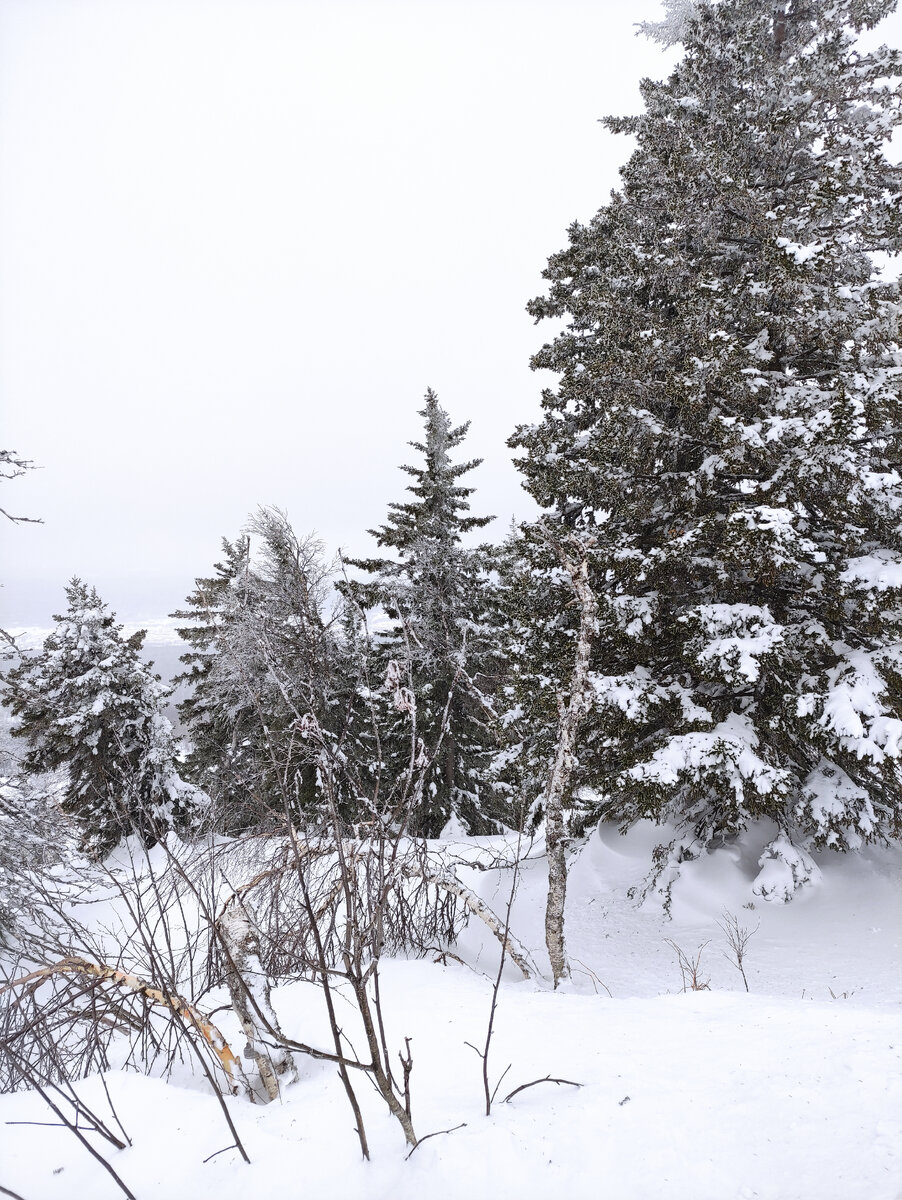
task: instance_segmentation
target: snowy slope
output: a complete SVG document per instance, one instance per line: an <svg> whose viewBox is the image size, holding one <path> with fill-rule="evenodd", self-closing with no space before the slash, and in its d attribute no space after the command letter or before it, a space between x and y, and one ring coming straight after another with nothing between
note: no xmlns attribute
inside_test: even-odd
<svg viewBox="0 0 902 1200"><path fill-rule="evenodd" d="M760 836L687 867L674 892L672 921L650 902L638 910L626 892L642 879L657 831L641 827L625 839L609 829L591 839L572 869L567 932L575 970L573 982L557 994L510 971L501 990L490 1063L493 1080L509 1066L491 1117L484 1117L479 1059L464 1043L484 1041L496 948L471 924L457 949L464 962L390 961L383 966L389 1042L413 1038L413 1117L419 1134L466 1125L420 1144L409 1161L398 1127L366 1085L359 1089L374 1161L362 1164L349 1110L333 1066L302 1059L300 1081L266 1109L233 1099L229 1106L253 1163L247 1167L233 1149L203 1161L232 1141L215 1100L187 1073L169 1083L114 1071L107 1080L117 1111L135 1145L110 1159L139 1200L244 1200L248 1195L449 1200L542 1197L695 1200L897 1200L902 1193L901 856L897 849L823 860L823 882L788 905L761 904L751 896ZM110 1178L65 1129L0 1125L0 1183L29 1200L101 1200L121 1194ZM543 862L535 846L523 873L512 920L516 933L541 957ZM284 1029L306 1040L325 1037L322 1006L314 986L298 983L273 992ZM746 966L751 993L721 952L726 944L717 922L725 908L758 930L750 941ZM700 965L713 990L685 993L668 938L692 953L708 939ZM38 1096L22 1094L0 1098L0 1122L51 1120ZM459 870L495 909L503 909L511 873ZM509 1090L548 1073L579 1082L582 1088L541 1084L501 1104ZM100 1111L107 1111L97 1078L79 1085ZM473 843L460 846L461 857L480 857ZM223 1029L238 1040L223 1013Z"/></svg>

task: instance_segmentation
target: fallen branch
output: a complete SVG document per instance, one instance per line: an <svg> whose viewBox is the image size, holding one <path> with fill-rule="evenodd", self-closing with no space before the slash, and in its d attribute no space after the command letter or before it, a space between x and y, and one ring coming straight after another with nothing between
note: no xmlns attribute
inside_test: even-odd
<svg viewBox="0 0 902 1200"><path fill-rule="evenodd" d="M583 1084L570 1080L548 1076L521 1085L508 1094L504 1099L503 1103L508 1103L520 1092L527 1089L542 1083L548 1082L557 1085L566 1085L581 1088Z"/></svg>
<svg viewBox="0 0 902 1200"><path fill-rule="evenodd" d="M447 891L461 899L468 910L484 922L501 944L507 954L519 969L526 979L533 978L538 972L528 951L485 903L470 889L459 880L453 870L431 870L426 867L416 869L410 864L405 863L401 869L409 876L418 876L437 887Z"/></svg>
<svg viewBox="0 0 902 1200"><path fill-rule="evenodd" d="M247 1086L241 1065L220 1030L192 1004L176 993L165 993L150 983L116 968L94 963L77 956L68 956L58 962L45 966L0 987L0 994L31 984L38 984L59 975L79 975L99 984L108 983L142 997L153 1005L166 1009L199 1033L216 1056L230 1082L231 1091L238 1092L238 1078Z"/></svg>
<svg viewBox="0 0 902 1200"><path fill-rule="evenodd" d="M405 1161L408 1161L417 1148L427 1140L433 1137L451 1133L461 1128L466 1127L467 1122L465 1122L451 1128L432 1132L419 1139L405 1157Z"/></svg>

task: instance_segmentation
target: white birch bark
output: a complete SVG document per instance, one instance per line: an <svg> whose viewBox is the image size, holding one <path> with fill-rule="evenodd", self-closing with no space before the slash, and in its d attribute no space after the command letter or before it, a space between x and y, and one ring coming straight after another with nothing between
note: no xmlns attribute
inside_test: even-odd
<svg viewBox="0 0 902 1200"><path fill-rule="evenodd" d="M527 980L538 973L533 966L529 952L508 928L505 934L505 924L478 895L460 881L453 869L404 864L402 868L406 874L422 878L459 898L470 912L484 922L504 948L507 955L519 969Z"/></svg>
<svg viewBox="0 0 902 1200"><path fill-rule="evenodd" d="M142 996L147 1005L161 1007L180 1019L186 1027L199 1033L218 1059L227 1078L230 1092L237 1095L241 1089L250 1098L252 1094L252 1088L239 1061L222 1033L209 1017L177 993L168 992L139 977L103 963L95 963L75 955L70 955L56 963L47 965L0 986L0 995L10 990L38 982L56 975L74 974Z"/></svg>
<svg viewBox="0 0 902 1200"><path fill-rule="evenodd" d="M247 1040L244 1057L256 1063L261 1086L256 1096L267 1103L279 1096L279 1076L287 1076L287 1082L295 1082L298 1077L293 1055L286 1047L272 1045L272 1036L267 1037L267 1025L278 1033L280 1029L276 1015L271 1005L269 980L264 971L257 952L257 937L252 922L243 907L234 898L226 907L216 924L226 950L226 980L232 1005Z"/></svg>
<svg viewBox="0 0 902 1200"><path fill-rule="evenodd" d="M571 975L565 947L564 924L567 879L566 846L563 813L563 801L568 792L575 762L576 741L580 725L590 705L591 687L589 673L592 647L597 633L597 600L589 582L585 544L572 535L565 544L546 528L546 539L558 556L565 569L579 605L580 621L573 668L570 681L569 699L565 704L563 691L558 696L559 721L555 752L544 799L548 885L545 924L546 943L555 987Z"/></svg>

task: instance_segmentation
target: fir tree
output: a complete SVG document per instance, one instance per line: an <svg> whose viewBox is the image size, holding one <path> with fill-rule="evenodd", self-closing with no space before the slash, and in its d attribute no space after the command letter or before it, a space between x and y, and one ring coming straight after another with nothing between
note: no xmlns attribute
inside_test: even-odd
<svg viewBox="0 0 902 1200"><path fill-rule="evenodd" d="M558 695L571 663L575 625L571 594L553 551L534 525L526 524L514 528L492 555L496 572L493 616L497 642L505 655L502 685L497 699L503 733L503 748L494 765L499 784L524 807L531 826L536 829L544 817L542 795L547 782L550 762L554 759L558 719Z"/></svg>
<svg viewBox="0 0 902 1200"><path fill-rule="evenodd" d="M26 740L28 748L21 765L27 774L40 774L65 768L67 779L62 810L79 821L84 849L94 857L104 857L124 836L135 832L148 847L168 828L189 826L200 818L208 802L204 794L178 776L176 742L163 708L171 692L139 657L144 635L142 630L127 638L96 592L75 578L66 589L68 608L44 643L42 651L7 672L1 698L19 721L12 734Z"/></svg>
<svg viewBox="0 0 902 1200"><path fill-rule="evenodd" d="M902 538L899 521L902 406L899 286L879 276L871 255L902 249L902 172L885 159L885 141L900 119L899 52L857 53L853 35L893 10L892 0L838 0L834 3L703 0L671 6L671 20L650 32L684 44L685 56L666 83L643 83L644 114L605 122L610 130L634 135L638 147L622 173L623 186L587 225L573 224L568 248L548 260L549 293L528 306L536 318L566 319L566 328L534 357L533 366L559 372L560 386L543 394L544 419L513 436L528 490L562 524L592 531L601 631L594 665L597 700L581 768L603 797L600 811L627 824L642 817L674 820L682 829L673 857L688 856L740 832L753 817L771 817L779 831L762 858L783 859L782 880L769 868L764 888L785 895L813 868L804 846L849 848L902 831L902 657Z"/></svg>
<svg viewBox="0 0 902 1200"><path fill-rule="evenodd" d="M185 668L172 682L188 691L178 707L180 719L191 740L185 767L187 777L210 794L220 831L237 833L259 818L259 792L253 745L259 722L253 703L226 703L214 667L232 640L229 627L242 619L240 615L250 590L249 571L250 541L245 534L232 541L222 538L222 561L215 563L212 576L195 579L195 589L186 599L184 608L170 615L181 623L176 632L191 648L180 658Z"/></svg>
<svg viewBox="0 0 902 1200"><path fill-rule="evenodd" d="M370 532L380 546L394 551L395 557L348 561L373 577L365 583L354 583L344 590L365 607L381 607L391 623L376 633L375 646L376 671L383 676L393 662L406 668L416 707L414 728L427 754L434 754L421 810L414 817L414 832L436 837L453 817L472 833L494 829L502 809L487 777L496 742L491 715L491 694L495 686L496 650L487 631L491 597L485 553L461 545L464 535L489 523L493 518L468 515L473 489L457 482L482 461L477 459L455 464L450 455L464 440L470 423L454 427L431 388L424 398L424 441L410 443L425 459L423 466L404 465L401 469L413 478L410 500L390 504L386 524ZM395 774L407 768L410 756L410 728L406 713L399 712L385 742L386 761Z"/></svg>
<svg viewBox="0 0 902 1200"><path fill-rule="evenodd" d="M224 557L212 578L197 579L195 590L175 617L192 622L179 628L179 633L193 648L182 659L188 668L178 679L192 689L179 711L193 745L189 760L191 777L208 789L215 802L217 827L229 834L283 820L287 803L295 820L311 820L321 800L315 767L304 739L298 736L298 722L311 715L326 736L341 737L348 717L346 655L339 627L340 612L331 603L331 568L323 561L322 546L315 538L300 538L280 510L263 508L248 522L246 533L234 543L223 541Z"/></svg>

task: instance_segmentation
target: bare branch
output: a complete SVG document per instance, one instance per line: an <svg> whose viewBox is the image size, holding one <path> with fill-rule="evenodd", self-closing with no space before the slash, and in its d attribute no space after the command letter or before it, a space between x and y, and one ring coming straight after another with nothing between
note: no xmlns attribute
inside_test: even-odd
<svg viewBox="0 0 902 1200"><path fill-rule="evenodd" d="M435 1131L422 1137L411 1149L405 1157L405 1161L408 1161L420 1144L433 1137L452 1133L462 1128L466 1127L467 1123L465 1122L450 1128L443 1130Z"/></svg>
<svg viewBox="0 0 902 1200"><path fill-rule="evenodd" d="M509 1103L515 1095L523 1091L536 1085L548 1082L557 1085L566 1085L581 1088L583 1084L562 1078L552 1077L548 1075L539 1079L521 1085L508 1094L504 1099L503 1103Z"/></svg>

